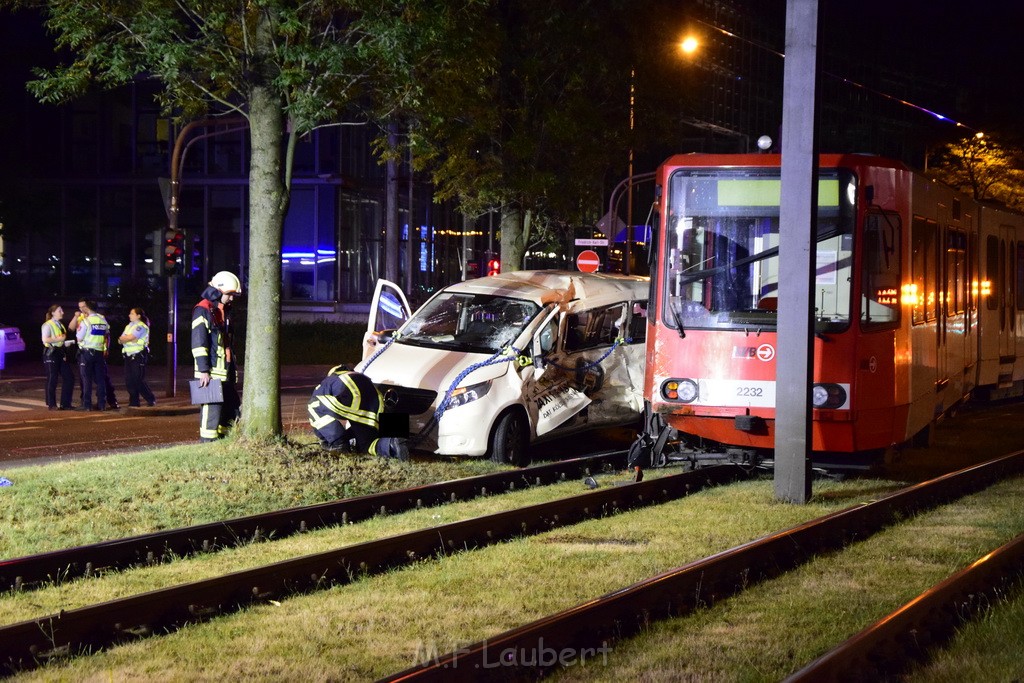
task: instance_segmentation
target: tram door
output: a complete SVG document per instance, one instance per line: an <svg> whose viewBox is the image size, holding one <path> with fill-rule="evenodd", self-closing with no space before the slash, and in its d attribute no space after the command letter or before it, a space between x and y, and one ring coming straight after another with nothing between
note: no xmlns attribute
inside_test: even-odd
<svg viewBox="0 0 1024 683"><path fill-rule="evenodd" d="M999 354L1001 359L1015 357L1016 353L1016 332L1014 282L1016 273L1015 262L1016 247L1015 230L1013 226L1001 225L999 231L999 256L998 281L992 286L998 286L999 308Z"/></svg>

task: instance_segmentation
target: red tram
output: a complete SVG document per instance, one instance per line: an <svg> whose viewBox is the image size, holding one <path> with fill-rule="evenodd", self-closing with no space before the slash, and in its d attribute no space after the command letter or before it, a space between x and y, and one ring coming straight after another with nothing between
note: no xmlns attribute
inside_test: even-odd
<svg viewBox="0 0 1024 683"><path fill-rule="evenodd" d="M820 156L814 307L812 446L814 463L832 466L861 466L888 447L912 440L927 440L933 423L975 393L991 398L1021 395L1024 388L1024 216L986 205L882 157L850 154ZM657 172L659 222L653 251L645 391L648 404L647 427L631 454L635 464L658 464L668 456L689 459L722 458L752 462L770 459L774 441L776 359L787 350L778 348L776 335L779 256L780 157L776 155L677 155L664 162Z"/></svg>

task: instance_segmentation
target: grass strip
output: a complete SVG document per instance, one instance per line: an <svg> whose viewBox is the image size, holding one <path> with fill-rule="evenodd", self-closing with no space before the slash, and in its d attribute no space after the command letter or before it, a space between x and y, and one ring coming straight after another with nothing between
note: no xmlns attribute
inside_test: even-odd
<svg viewBox="0 0 1024 683"><path fill-rule="evenodd" d="M291 442L252 448L232 440L200 446L193 445L133 453L120 453L96 459L21 468L11 477L15 485L0 489L0 558L11 558L78 545L299 506L493 472L502 468L483 458L451 462L433 461L404 463L367 456L326 453L311 443Z"/></svg>
<svg viewBox="0 0 1024 683"><path fill-rule="evenodd" d="M23 676L27 680L160 679L365 680L398 671L434 653L440 654L667 569L890 490L893 482L862 481L820 482L817 501L802 507L775 502L770 481L761 481L702 492L681 501L593 521L469 553L461 553L311 595L299 596L205 623L189 626L167 637L145 640Z"/></svg>

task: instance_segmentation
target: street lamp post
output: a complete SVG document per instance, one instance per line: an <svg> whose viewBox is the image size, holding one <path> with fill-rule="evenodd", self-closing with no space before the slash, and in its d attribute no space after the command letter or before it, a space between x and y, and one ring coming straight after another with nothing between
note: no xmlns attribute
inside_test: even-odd
<svg viewBox="0 0 1024 683"><path fill-rule="evenodd" d="M628 157L627 211L626 228L625 258L624 271L626 275L631 274L631 254L632 232L633 198L634 152L633 136L635 125L635 69L631 68L630 75L629 106L629 131L630 141Z"/></svg>
<svg viewBox="0 0 1024 683"><path fill-rule="evenodd" d="M185 156L192 143L204 138L241 130L247 125L247 118L240 116L234 117L210 118L193 121L185 125L177 135L173 149L170 167L169 196L167 205L168 223L168 232L174 235L178 230L180 207L179 201L180 193L180 178ZM168 274L168 303L167 362L168 372L166 397L174 397L176 392L177 347L177 323L178 283L176 274ZM245 124L225 130L216 131L195 137L184 144L189 135L197 128L226 124Z"/></svg>

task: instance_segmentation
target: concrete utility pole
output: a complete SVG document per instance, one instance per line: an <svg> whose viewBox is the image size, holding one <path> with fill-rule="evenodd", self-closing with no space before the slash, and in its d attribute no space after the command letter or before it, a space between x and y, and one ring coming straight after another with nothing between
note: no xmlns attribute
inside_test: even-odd
<svg viewBox="0 0 1024 683"><path fill-rule="evenodd" d="M818 0L787 0L785 42L782 142L780 227L780 273L778 313L778 348L780 352L777 358L774 491L778 499L805 504L811 497L810 461L811 435L811 385L813 358L814 311L811 294L814 282L818 194L817 117L817 62L819 38Z"/></svg>

